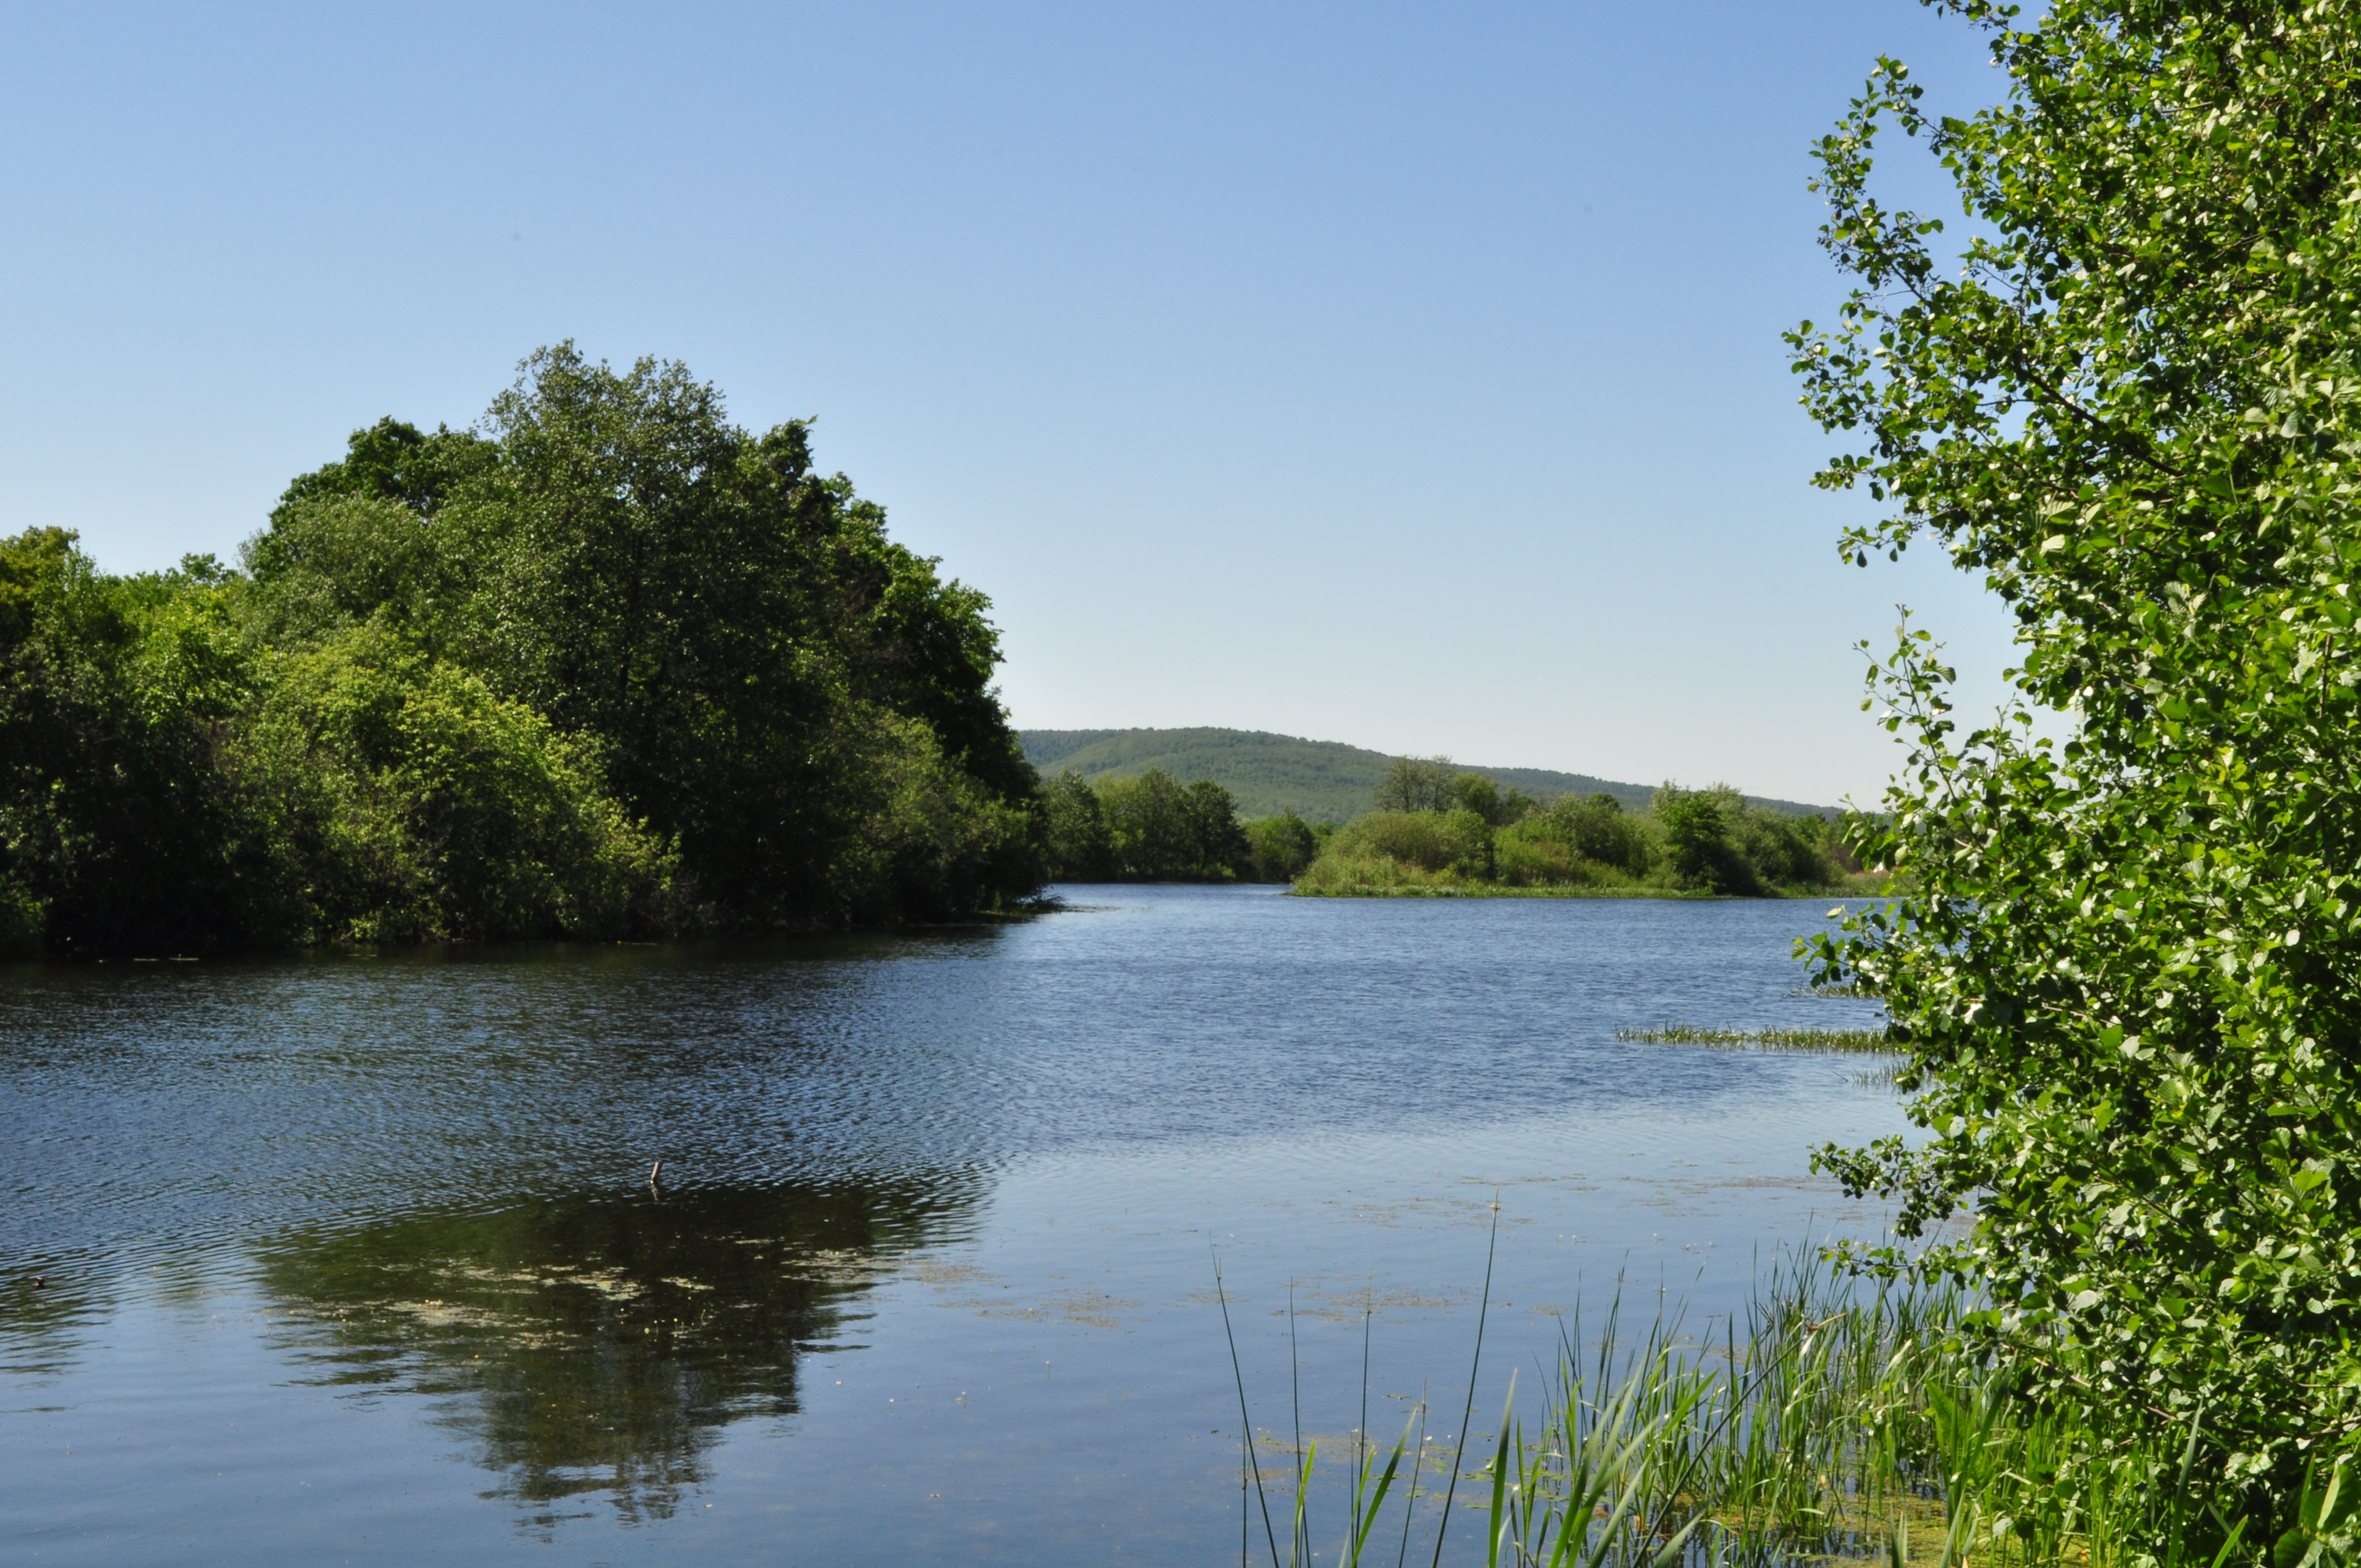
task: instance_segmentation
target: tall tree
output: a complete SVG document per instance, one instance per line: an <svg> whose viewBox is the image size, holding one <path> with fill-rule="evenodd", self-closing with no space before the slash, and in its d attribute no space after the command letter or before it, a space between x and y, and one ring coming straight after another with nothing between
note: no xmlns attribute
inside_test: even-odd
<svg viewBox="0 0 2361 1568"><path fill-rule="evenodd" d="M2258 1506L2289 1496L2311 1444L2347 1441L2361 1404L2361 671L2350 587L2361 553L2354 486L2361 448L2361 17L2347 5L2055 3L2028 28L2013 9L1978 1L1947 7L1981 27L2009 83L2005 102L1972 117L1933 117L1902 64L1885 60L1820 151L1830 254L1859 280L1830 330L1806 324L1791 337L1810 411L1855 444L1818 477L1829 488L1863 487L1893 510L1841 543L1857 563L1932 537L2015 608L2024 651L2017 692L2067 733L2053 745L2025 713L1963 733L1949 711L1950 673L1920 631L1872 672L1915 750L1866 852L1916 879L1912 895L1819 949L1822 963L1884 992L1926 1143L1826 1156L1854 1184L1905 1194L1906 1229L1969 1203L1975 1229L1936 1253L1993 1293L1984 1325L2032 1389L2115 1420L2197 1429L2201 1475L2254 1488ZM1926 142L1956 181L1973 234L1951 265L1929 249L1941 224L1872 196L1872 148L1889 126Z"/></svg>
<svg viewBox="0 0 2361 1568"><path fill-rule="evenodd" d="M624 372L586 359L569 343L535 353L473 433L428 435L390 420L354 435L347 457L296 482L248 553L258 622L273 636L315 638L364 620L381 621L480 674L492 689L590 744L605 779L628 810L672 845L697 894L735 923L823 922L893 902L877 885L853 891L847 878L913 885L906 854L881 855L880 812L988 811L999 824L979 837L903 825L928 842L968 844L996 867L983 882L1024 881L1006 840L1028 835L1035 781L990 684L1000 655L986 598L887 537L883 510L813 467L807 426L793 422L755 435L730 422L719 393L677 364L644 358ZM918 789L913 769L944 777Z"/></svg>

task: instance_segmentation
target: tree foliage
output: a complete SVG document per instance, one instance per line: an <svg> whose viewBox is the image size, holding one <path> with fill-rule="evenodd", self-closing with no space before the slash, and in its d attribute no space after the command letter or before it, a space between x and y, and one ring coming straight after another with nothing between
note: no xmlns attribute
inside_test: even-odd
<svg viewBox="0 0 2361 1568"><path fill-rule="evenodd" d="M1833 327L1792 334L1810 411L1852 441L1817 482L1866 488L1892 510L1841 541L1857 563L1931 537L2013 605L2020 627L2019 712L1962 730L1938 650L1912 630L1872 674L1913 758L1861 848L1911 874L1916 892L1817 949L1823 970L1876 986L1913 1058L1903 1080L1926 1142L1825 1157L1853 1186L1902 1193L1909 1232L1968 1203L1975 1228L1935 1253L1992 1292L1985 1327L2033 1391L2117 1420L2202 1426L2205 1473L2268 1500L2291 1495L2311 1446L2345 1440L2361 1421L2361 711L2351 583L2361 558L2361 16L2337 4L2111 5L2059 0L2031 27L1991 4L1959 5L2008 74L2005 102L1972 117L1935 117L1901 64L1885 60L1819 152L1829 252L1858 281ZM1971 230L1954 268L1929 248L1941 225L1871 194L1872 148L1889 128L1924 141L1955 179ZM2053 741L2024 708L2060 715Z"/></svg>
<svg viewBox="0 0 2361 1568"><path fill-rule="evenodd" d="M1842 886L1860 868L1839 844L1837 825L1823 815L1790 816L1754 806L1728 784L1691 792L1668 784L1657 792L1652 812L1627 815L1614 795L1563 796L1542 807L1483 777L1414 760L1396 776L1431 779L1435 786L1418 795L1398 788L1389 798L1429 798L1441 804L1421 810L1381 809L1355 819L1328 839L1301 883L1308 891L1345 892L1417 887L1596 888L1627 887L1752 897Z"/></svg>
<svg viewBox="0 0 2361 1568"><path fill-rule="evenodd" d="M1376 788L1375 808L1381 812L1415 812L1449 810L1456 775L1448 757L1394 759Z"/></svg>
<svg viewBox="0 0 2361 1568"><path fill-rule="evenodd" d="M64 533L37 531L0 546L0 939L69 949L791 927L952 916L1011 904L1040 881L1036 784L991 685L1000 653L986 599L887 537L883 510L813 467L806 424L752 433L729 422L719 394L676 364L644 359L620 373L562 345L534 354L474 431L426 433L390 419L353 434L346 457L294 480L235 573L193 561L178 573L119 579L97 573Z"/></svg>
<svg viewBox="0 0 2361 1568"><path fill-rule="evenodd" d="M1182 784L1160 769L1151 768L1136 776L1104 776L1093 784L1069 769L1043 790L1050 876L1062 881L1216 882L1256 876L1264 862L1258 847L1270 834L1256 839L1237 819L1235 799L1224 786L1203 779Z"/></svg>
<svg viewBox="0 0 2361 1568"><path fill-rule="evenodd" d="M1320 834L1296 812L1290 810L1245 824L1254 880L1268 883L1289 883L1312 864L1320 850Z"/></svg>

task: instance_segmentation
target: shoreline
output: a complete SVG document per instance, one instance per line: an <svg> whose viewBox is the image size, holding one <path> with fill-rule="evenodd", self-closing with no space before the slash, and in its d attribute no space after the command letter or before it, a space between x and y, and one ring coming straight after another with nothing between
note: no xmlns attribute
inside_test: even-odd
<svg viewBox="0 0 2361 1568"><path fill-rule="evenodd" d="M1562 885L1515 888L1479 885L1444 886L1355 884L1341 888L1305 888L1290 886L1285 896L1314 898L1509 898L1601 899L1636 898L1691 901L1764 902L1891 897L1889 892L1863 890L1808 890L1761 895L1721 894L1702 891L1642 887L1590 887Z"/></svg>

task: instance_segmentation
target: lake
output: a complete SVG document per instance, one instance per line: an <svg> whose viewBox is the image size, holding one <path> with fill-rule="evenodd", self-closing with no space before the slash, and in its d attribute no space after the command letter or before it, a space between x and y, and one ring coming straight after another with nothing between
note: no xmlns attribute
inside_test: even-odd
<svg viewBox="0 0 2361 1568"><path fill-rule="evenodd" d="M1269 888L1079 887L1065 911L1010 926L818 940L0 968L0 1563L1210 1563L1235 1556L1241 1522L1239 1401L1214 1275L1218 1263L1255 1426L1291 1443L1296 1414L1328 1453L1360 1419L1365 1320L1371 1428L1389 1442L1422 1394L1455 1433L1499 1204L1477 1421L1495 1420L1510 1374L1551 1362L1578 1299L1594 1317L1620 1285L1626 1317L1680 1300L1700 1332L1742 1302L1758 1266L1817 1235L1875 1232L1885 1217L1808 1174L1808 1148L1902 1130L1894 1091L1861 1081L1865 1058L1620 1043L1616 1030L1657 1025L1864 1027L1876 1004L1799 996L1792 939L1821 927L1827 905L1802 902L1292 900Z"/></svg>

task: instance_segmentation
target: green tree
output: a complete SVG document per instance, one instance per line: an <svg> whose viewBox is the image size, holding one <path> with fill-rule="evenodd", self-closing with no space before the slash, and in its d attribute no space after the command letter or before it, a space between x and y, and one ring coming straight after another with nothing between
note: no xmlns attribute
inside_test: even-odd
<svg viewBox="0 0 2361 1568"><path fill-rule="evenodd" d="M586 743L623 809L676 851L686 885L730 925L796 926L876 916L878 888L900 885L926 903L993 866L986 905L1020 897L1038 872L1007 848L1006 811L1030 812L1037 784L990 684L1000 655L986 598L887 538L883 510L813 469L806 424L752 433L729 422L719 394L676 364L646 359L620 373L562 345L533 355L475 433L426 434L390 420L354 435L346 457L297 481L247 553L257 635L296 645L371 620L392 628ZM936 779L926 798L960 817L960 831L920 835L950 853L982 855L919 876L878 871L877 846L917 819L899 815L917 776Z"/></svg>
<svg viewBox="0 0 2361 1568"><path fill-rule="evenodd" d="M1719 893L1750 893L1758 891L1758 881L1752 867L1731 841L1732 820L1744 811L1743 799L1725 785L1692 792L1668 783L1658 788L1653 802L1654 814L1662 825L1664 847L1670 870L1682 885Z"/></svg>
<svg viewBox="0 0 2361 1568"><path fill-rule="evenodd" d="M1251 852L1246 835L1237 819L1235 798L1226 788L1210 780L1196 780L1186 786L1184 806L1191 841L1192 874L1216 880L1230 877L1249 864Z"/></svg>
<svg viewBox="0 0 2361 1568"><path fill-rule="evenodd" d="M236 744L235 772L248 794L269 806L278 843L303 867L306 898L294 935L312 939L380 941L615 936L633 927L679 924L663 916L674 869L659 848L599 787L594 758L526 706L497 697L477 675L429 659L374 623L354 628L313 651L287 657Z"/></svg>
<svg viewBox="0 0 2361 1568"><path fill-rule="evenodd" d="M462 484L481 475L500 459L498 445L473 432L453 432L444 425L430 436L414 426L388 417L349 437L346 457L293 481L271 516L275 522L309 505L346 499L381 499L399 503L414 516L430 521Z"/></svg>
<svg viewBox="0 0 2361 1568"><path fill-rule="evenodd" d="M1234 799L1225 789L1206 780L1182 785L1161 770L1152 768L1135 777L1101 779L1097 786L1113 847L1113 861L1120 876L1147 881L1224 880L1232 875L1248 853L1243 830L1236 825Z"/></svg>
<svg viewBox="0 0 2361 1568"><path fill-rule="evenodd" d="M2258 1526L2280 1528L2309 1444L2345 1441L2361 1407L2361 792L2354 579L2361 535L2351 488L2361 449L2361 20L2349 6L2262 4L2170 6L2059 0L2028 28L1992 4L1960 5L2008 74L2006 101L1972 117L1933 117L1902 65L1886 60L1820 151L1830 254L1859 280L1831 330L1806 324L1791 337L1810 411L1855 444L1818 477L1829 488L1864 487L1892 511L1841 542L1856 563L1930 536L2013 606L2020 627L2023 707L2056 714L2054 741L2022 711L1964 732L1950 713L1951 674L1921 631L1872 672L1913 760L1860 839L1864 858L1908 872L1916 891L1817 949L1824 972L1874 983L1913 1056L1902 1080L1926 1142L1824 1156L1851 1186L1902 1193L1905 1234L1967 1203L1975 1228L1933 1253L1992 1293L1984 1327L2035 1397L2080 1404L2099 1420L2199 1428L2199 1484L2246 1485ZM1925 141L1955 180L1974 232L1955 265L1929 250L1938 222L1878 203L1869 186L1875 137L1891 126Z"/></svg>
<svg viewBox="0 0 2361 1568"><path fill-rule="evenodd" d="M1389 812L1445 811L1455 805L1455 786L1458 777L1446 756L1428 759L1400 758L1394 760L1376 791L1376 809Z"/></svg>
<svg viewBox="0 0 2361 1568"><path fill-rule="evenodd" d="M1292 882L1318 857L1321 846L1316 831L1291 809L1279 815L1257 819L1245 825L1252 876L1257 882L1274 883Z"/></svg>
<svg viewBox="0 0 2361 1568"><path fill-rule="evenodd" d="M1525 834L1563 842L1582 859L1639 876L1650 870L1650 842L1646 831L1624 811L1616 796L1601 793L1586 797L1564 796L1524 825Z"/></svg>
<svg viewBox="0 0 2361 1568"><path fill-rule="evenodd" d="M67 532L48 528L0 542L0 902L12 945L21 946L36 925L45 946L65 950L192 950L278 935L287 925L288 869L273 853L267 828L219 765L220 755L256 686L258 673L231 618L230 597L211 567L119 579L97 573Z"/></svg>
<svg viewBox="0 0 2361 1568"><path fill-rule="evenodd" d="M1106 880L1115 873L1115 845L1100 795L1076 772L1070 768L1042 785L1046 871L1050 881L1091 882Z"/></svg>

